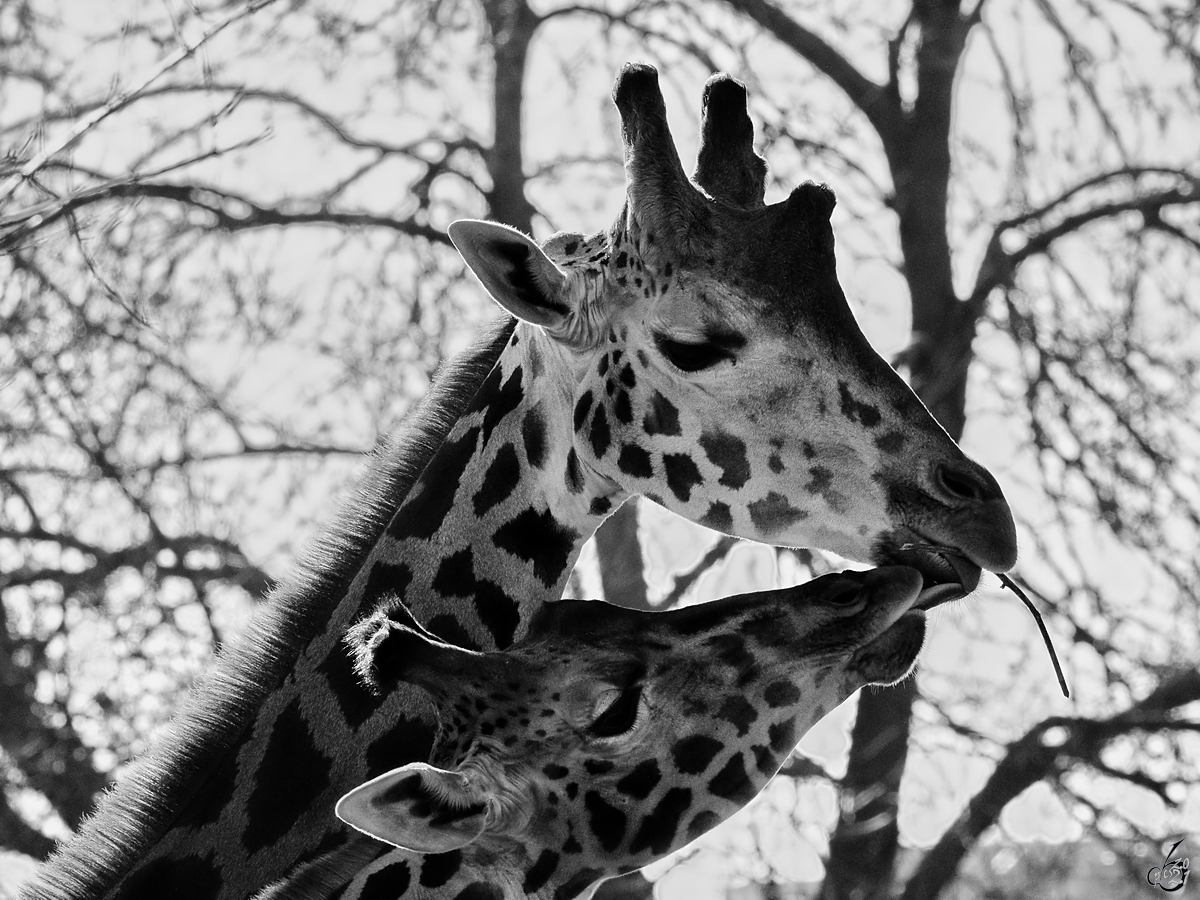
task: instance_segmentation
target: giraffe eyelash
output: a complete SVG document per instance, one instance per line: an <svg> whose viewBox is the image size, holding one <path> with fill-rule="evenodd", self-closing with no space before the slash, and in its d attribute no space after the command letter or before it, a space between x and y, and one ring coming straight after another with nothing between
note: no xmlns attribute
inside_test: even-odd
<svg viewBox="0 0 1200 900"><path fill-rule="evenodd" d="M587 730L594 736L600 738L614 738L632 731L642 719L642 685L637 683L622 690L611 704L593 720Z"/></svg>

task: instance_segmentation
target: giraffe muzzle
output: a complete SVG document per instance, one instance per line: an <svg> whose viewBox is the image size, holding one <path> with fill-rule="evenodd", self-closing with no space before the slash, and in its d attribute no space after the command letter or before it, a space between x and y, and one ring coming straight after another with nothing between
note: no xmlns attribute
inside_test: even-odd
<svg viewBox="0 0 1200 900"><path fill-rule="evenodd" d="M980 566L955 549L925 542L914 541L900 545L886 554L887 562L912 567L922 575L922 589L914 608L927 611L941 604L964 598L978 586L982 573Z"/></svg>

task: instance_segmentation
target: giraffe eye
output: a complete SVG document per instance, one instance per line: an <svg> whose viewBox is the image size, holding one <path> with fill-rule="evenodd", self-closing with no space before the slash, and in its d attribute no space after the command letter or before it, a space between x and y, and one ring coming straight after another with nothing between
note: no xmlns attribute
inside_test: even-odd
<svg viewBox="0 0 1200 900"><path fill-rule="evenodd" d="M589 727L589 732L595 737L615 737L629 732L636 725L641 704L642 686L639 682L623 690L602 710Z"/></svg>
<svg viewBox="0 0 1200 900"><path fill-rule="evenodd" d="M834 608L838 613L852 613L865 606L866 597L861 585L849 579L836 579L822 596L821 600L827 605Z"/></svg>
<svg viewBox="0 0 1200 900"><path fill-rule="evenodd" d="M725 359L732 360L737 359L729 348L713 341L704 341L697 343L688 343L676 341L657 334L655 340L657 348L670 363L685 372L696 372L709 368Z"/></svg>

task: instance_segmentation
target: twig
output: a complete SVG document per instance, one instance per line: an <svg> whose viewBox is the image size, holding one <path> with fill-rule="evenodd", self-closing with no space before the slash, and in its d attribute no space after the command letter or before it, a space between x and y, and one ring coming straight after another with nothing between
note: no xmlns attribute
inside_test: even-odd
<svg viewBox="0 0 1200 900"><path fill-rule="evenodd" d="M1064 697L1070 698L1070 692L1058 658L1042 616L1033 603L1020 587L1007 575L1003 573L996 573L1003 586L1012 590L1021 600L1033 616L1037 624L1051 659L1058 681L1059 685ZM946 548L926 543L913 542L901 545L900 550L922 550L943 556L956 554Z"/></svg>
<svg viewBox="0 0 1200 900"><path fill-rule="evenodd" d="M109 178L98 172L89 171L79 167L74 170L105 180L64 196L58 196L6 216L0 216L0 229L24 223L36 217L45 218L58 215L69 209L83 204L95 197L102 197L118 186L135 185L222 155L251 147L267 138L270 134L265 131L257 135L226 146L214 148L147 172L132 172L128 174ZM48 160L43 166L50 165Z"/></svg>
<svg viewBox="0 0 1200 900"><path fill-rule="evenodd" d="M64 151L105 118L128 105L160 77L191 56L213 37L230 25L270 4L276 0L252 0L243 7L227 16L209 28L192 44L184 44L166 58L136 87L119 94L81 119L69 133L55 144L47 148L26 163L0 187L0 203L12 194L18 186L45 165L48 160Z"/></svg>
<svg viewBox="0 0 1200 900"><path fill-rule="evenodd" d="M735 538L723 534L691 569L676 575L663 601L656 608L671 609L704 573L708 571L729 553L739 541Z"/></svg>
<svg viewBox="0 0 1200 900"><path fill-rule="evenodd" d="M1070 698L1070 692L1049 634L1040 613L1028 597L1013 580L1006 573L996 573L1003 586L1007 587L1011 590L1022 600L1033 616L1038 626L1048 651L1062 692L1065 697Z"/></svg>

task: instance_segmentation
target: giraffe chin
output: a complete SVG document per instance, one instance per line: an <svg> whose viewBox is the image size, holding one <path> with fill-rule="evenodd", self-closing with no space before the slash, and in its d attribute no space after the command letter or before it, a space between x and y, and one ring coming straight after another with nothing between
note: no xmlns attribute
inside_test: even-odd
<svg viewBox="0 0 1200 900"><path fill-rule="evenodd" d="M924 642L926 631L926 618L923 611L915 607L904 614L883 633L855 652L847 668L862 677L865 685L890 685L901 681L912 672Z"/></svg>

